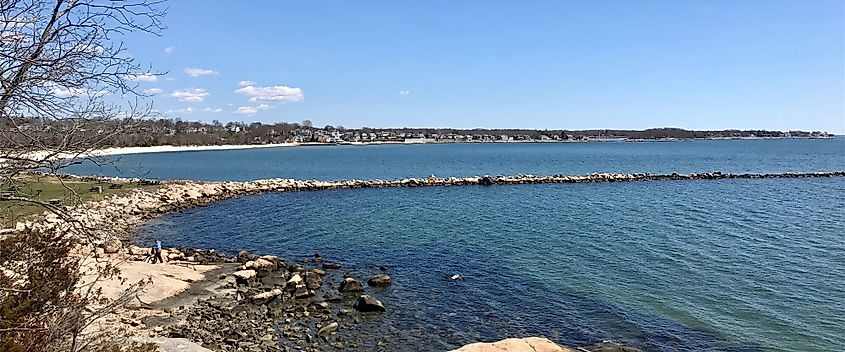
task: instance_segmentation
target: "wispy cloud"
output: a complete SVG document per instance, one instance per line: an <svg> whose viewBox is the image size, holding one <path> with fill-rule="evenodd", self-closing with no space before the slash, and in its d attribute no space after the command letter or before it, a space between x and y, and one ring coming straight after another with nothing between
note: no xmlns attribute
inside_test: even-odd
<svg viewBox="0 0 845 352"><path fill-rule="evenodd" d="M172 54L175 50L175 48L171 46L166 48L163 51L164 54L168 55Z"/></svg>
<svg viewBox="0 0 845 352"><path fill-rule="evenodd" d="M149 73L144 73L146 74L126 75L125 78L133 81L146 82L155 82L159 79L158 78L157 76Z"/></svg>
<svg viewBox="0 0 845 352"><path fill-rule="evenodd" d="M50 89L50 94L60 98L79 97L87 97L92 98L105 96L109 93L104 90L94 91L90 91L84 88L68 87L70 88L55 86Z"/></svg>
<svg viewBox="0 0 845 352"><path fill-rule="evenodd" d="M244 86L248 86L253 85L257 82L249 80L248 80L241 80L243 81L239 81L238 85L243 87Z"/></svg>
<svg viewBox="0 0 845 352"><path fill-rule="evenodd" d="M237 93L250 97L251 102L263 101L297 102L303 100L304 96L302 90L299 88L283 86L256 87L252 85L248 85L234 91Z"/></svg>
<svg viewBox="0 0 845 352"><path fill-rule="evenodd" d="M240 114L251 115L257 113L258 111L262 111L267 110L271 108L271 106L267 104L260 104L257 106L240 106L235 112L235 114Z"/></svg>
<svg viewBox="0 0 845 352"><path fill-rule="evenodd" d="M163 90L159 88L151 88L143 90L143 93L149 95L155 95L159 94L163 92Z"/></svg>
<svg viewBox="0 0 845 352"><path fill-rule="evenodd" d="M205 89L197 88L196 89L174 90L169 96L176 98L180 101L187 102L202 102L206 96L210 95Z"/></svg>
<svg viewBox="0 0 845 352"><path fill-rule="evenodd" d="M210 69L196 68L185 68L185 73L192 77L197 77L209 75L214 75L218 74L218 72Z"/></svg>
<svg viewBox="0 0 845 352"><path fill-rule="evenodd" d="M406 96L410 94L411 92L408 90L400 90L399 93L399 95Z"/></svg>
<svg viewBox="0 0 845 352"><path fill-rule="evenodd" d="M165 114L169 115L178 114L190 114L196 111L193 107L186 107L188 108L178 109L173 109L165 111Z"/></svg>

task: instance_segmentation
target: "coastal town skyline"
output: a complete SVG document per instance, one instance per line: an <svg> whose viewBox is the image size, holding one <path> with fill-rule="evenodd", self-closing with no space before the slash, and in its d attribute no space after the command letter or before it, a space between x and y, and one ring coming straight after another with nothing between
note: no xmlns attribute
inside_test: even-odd
<svg viewBox="0 0 845 352"><path fill-rule="evenodd" d="M786 1L741 4L711 3L534 3L528 6L498 2L483 6L471 3L440 5L404 3L402 7L383 3L276 4L267 2L244 8L219 3L169 2L166 29L161 36L132 38L132 55L162 74L131 77L163 116L191 121L268 122L313 120L314 125L339 124L353 129L368 126L386 127L568 129L642 129L667 126L701 130L746 129L826 131L845 134L845 68L845 41L841 29L843 2L821 1L804 4ZM626 19L622 21L598 21L607 16Z"/></svg>

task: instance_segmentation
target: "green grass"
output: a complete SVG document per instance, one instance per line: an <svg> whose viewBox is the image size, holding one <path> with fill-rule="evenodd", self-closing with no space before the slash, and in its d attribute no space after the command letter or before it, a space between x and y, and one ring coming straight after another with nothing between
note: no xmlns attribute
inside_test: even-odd
<svg viewBox="0 0 845 352"><path fill-rule="evenodd" d="M132 189L141 187L148 188L156 186L140 186L135 183L127 183L123 182L117 183L123 186L119 189L108 189L112 182L104 182L84 181L73 179L66 179L62 180L53 176L45 176L27 175L13 179L13 185L19 187L18 195L26 196L39 201L47 201L53 199L60 199L63 205L75 205L86 201L97 200L113 194L123 194ZM5 227L12 226L19 221L34 219L45 211L44 207L38 204L19 201L0 201L0 226ZM102 193L91 192L89 189L96 186L102 187ZM0 190L7 193L12 185L4 184Z"/></svg>

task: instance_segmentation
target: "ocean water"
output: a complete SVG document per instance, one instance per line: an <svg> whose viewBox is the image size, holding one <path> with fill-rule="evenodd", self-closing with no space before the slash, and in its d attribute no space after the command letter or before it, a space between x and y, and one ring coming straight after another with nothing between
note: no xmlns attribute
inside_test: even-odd
<svg viewBox="0 0 845 352"><path fill-rule="evenodd" d="M138 154L109 158L110 164L103 166L87 163L69 168L69 173L165 179L243 180L274 178L319 179L323 180L424 177L434 174L441 177L458 176L534 174L539 175L565 174L577 175L595 172L622 172L681 173L718 171L738 173L751 172L826 171L845 169L845 138L824 140L735 140L656 142L548 143L433 144L423 145L320 146L268 148L264 149Z"/></svg>
<svg viewBox="0 0 845 352"><path fill-rule="evenodd" d="M389 307L381 317L363 320L358 329L390 337L390 348L398 350L444 350L472 342L541 334L563 344L585 344L609 339L656 351L830 351L845 348L845 178L694 181L370 189L265 194L235 199L158 218L137 230L139 244L161 237L167 245L209 247L232 252L243 249L290 258L308 257L316 251L363 278L387 266L395 284L373 293ZM243 167L237 177L230 173L227 152L143 155L153 170L168 166L157 174L161 178L246 179L282 176L330 179L449 175L439 164L453 165L452 174L581 173L610 171L655 172L720 170L738 172L845 170L842 140L788 141L725 141L668 143L544 144L305 148L241 151L237 163L253 160L262 165L272 164L267 158L278 153L288 158L279 176L262 167ZM333 168L314 167L313 152L324 162L333 149L340 153ZM203 175L193 167L217 158L220 166ZM464 275L464 281L445 280L452 274ZM313 174L317 169L331 171L326 178ZM176 163L187 156L193 155L193 163ZM484 158L469 160L467 154L484 154ZM343 153L360 153L355 160Z"/></svg>

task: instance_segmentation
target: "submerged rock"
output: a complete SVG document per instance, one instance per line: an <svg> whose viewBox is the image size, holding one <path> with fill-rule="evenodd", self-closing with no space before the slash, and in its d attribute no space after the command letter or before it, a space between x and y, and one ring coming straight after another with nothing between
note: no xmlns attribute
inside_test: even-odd
<svg viewBox="0 0 845 352"><path fill-rule="evenodd" d="M340 292L361 292L364 290L363 285L361 282L353 278L345 278L343 282L341 282L339 289Z"/></svg>
<svg viewBox="0 0 845 352"><path fill-rule="evenodd" d="M338 263L324 262L322 264L322 268L325 269L339 269L343 266L342 265Z"/></svg>
<svg viewBox="0 0 845 352"><path fill-rule="evenodd" d="M378 274L369 278L367 282L369 286L376 287L385 287L390 285L391 283L391 278L389 275L385 274Z"/></svg>
<svg viewBox="0 0 845 352"><path fill-rule="evenodd" d="M384 312L385 308L382 302L369 295L361 295L356 302L353 307L359 311L364 312Z"/></svg>

